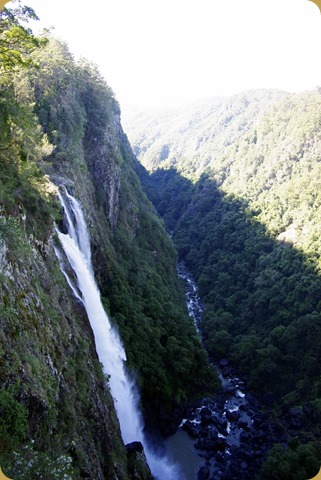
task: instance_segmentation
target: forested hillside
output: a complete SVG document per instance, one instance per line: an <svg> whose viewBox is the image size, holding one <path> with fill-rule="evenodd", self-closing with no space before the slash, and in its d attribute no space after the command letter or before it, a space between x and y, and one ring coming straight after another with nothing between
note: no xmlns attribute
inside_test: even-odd
<svg viewBox="0 0 321 480"><path fill-rule="evenodd" d="M321 212L320 182L321 178L321 94L317 90L298 94L289 94L271 91L247 92L228 99L216 99L210 103L161 114L140 114L126 121L126 130L133 145L148 173L141 167L140 174L149 195L171 231L180 255L196 278L205 308L202 329L206 346L213 359L229 358L248 382L249 388L258 395L272 416L279 419L282 431L287 430L288 446L275 447L262 470L260 478L305 479L304 458L320 465L321 415L321 346L321 244L320 240Z"/></svg>
<svg viewBox="0 0 321 480"><path fill-rule="evenodd" d="M148 479L148 475L127 460L109 390L95 351L92 333L84 310L71 295L54 252L57 241L54 226L61 221L62 213L57 197L57 188L66 188L81 201L90 230L95 271L106 309L118 327L125 344L128 366L139 386L146 425L149 430L173 431L187 402L215 387L216 381L207 365L207 358L186 311L183 291L176 272L177 255L168 235L142 190L136 172L137 164L120 124L120 110L113 93L94 66L85 61L76 62L63 42L43 36L36 39L29 29L20 24L35 16L33 10L18 5L15 11L5 9L0 12L0 266L0 312L1 332L0 367L0 463L7 475L20 480L37 478Z"/></svg>
<svg viewBox="0 0 321 480"><path fill-rule="evenodd" d="M205 99L187 106L174 109L142 111L133 108L126 111L123 122L125 131L129 136L133 148L140 161L149 171L164 168L177 167L178 171L189 177L197 178L209 164L213 164L216 159L220 164L220 158L224 153L226 148L239 140L240 136L250 129L265 112L283 96L284 92L267 90L248 92L233 97L213 98Z"/></svg>

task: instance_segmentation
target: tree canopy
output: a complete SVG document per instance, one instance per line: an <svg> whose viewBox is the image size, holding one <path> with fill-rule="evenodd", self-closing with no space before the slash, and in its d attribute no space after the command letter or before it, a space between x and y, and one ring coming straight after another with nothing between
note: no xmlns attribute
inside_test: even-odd
<svg viewBox="0 0 321 480"><path fill-rule="evenodd" d="M321 96L317 90L298 94L271 91L247 92L228 99L215 99L189 109L155 115L142 113L127 124L129 137L149 173L141 170L140 176L150 197L168 225L179 253L196 279L205 309L201 327L207 349L214 360L228 357L248 382L248 387L259 395L264 406L265 398L273 403L273 415L280 419L293 407L305 412L300 427L288 433L304 443L311 438L317 451L321 433L316 418L320 417L321 299L321 212L320 182L321 136ZM283 462L276 462L280 450L274 449L264 471L265 478L283 478L280 471L286 468ZM297 462L297 452L291 450L283 457ZM303 469L297 477L288 474L285 478L304 478ZM272 477L269 468L276 467Z"/></svg>

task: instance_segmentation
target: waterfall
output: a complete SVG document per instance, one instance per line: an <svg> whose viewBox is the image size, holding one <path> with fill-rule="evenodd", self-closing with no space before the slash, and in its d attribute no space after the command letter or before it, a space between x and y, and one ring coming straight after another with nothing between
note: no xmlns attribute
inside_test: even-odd
<svg viewBox="0 0 321 480"><path fill-rule="evenodd" d="M76 286L66 271L61 253L56 248L56 253L62 270L73 293L84 305L94 334L96 349L99 359L103 366L105 374L109 375L109 384L120 426L122 438L125 444L135 441L139 441L143 444L148 463L155 478L162 480L182 480L175 465L171 465L165 456L160 457L153 452L144 435L142 417L139 407L139 396L134 382L129 376L126 369L126 354L117 330L112 325L101 302L100 293L95 281L92 267L90 243L87 227L81 207L78 201L67 192L63 195L59 194L59 198L64 210L68 233L63 233L56 229L62 248L75 275L77 282Z"/></svg>

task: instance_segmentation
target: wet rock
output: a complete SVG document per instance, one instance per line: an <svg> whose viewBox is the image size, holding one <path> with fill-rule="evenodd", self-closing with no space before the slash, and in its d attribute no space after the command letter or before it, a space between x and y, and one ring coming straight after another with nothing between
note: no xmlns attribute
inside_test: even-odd
<svg viewBox="0 0 321 480"><path fill-rule="evenodd" d="M218 437L216 440L207 438L198 440L195 445L195 448L206 451L214 452L223 451L227 448L227 443L225 439L221 438Z"/></svg>
<svg viewBox="0 0 321 480"><path fill-rule="evenodd" d="M209 425L212 421L212 414L211 410L207 407L203 407L200 412L201 422L202 425Z"/></svg>
<svg viewBox="0 0 321 480"><path fill-rule="evenodd" d="M140 480L154 480L152 475L145 456L143 445L140 442L136 441L126 445L127 455L128 469L130 476L130 478Z"/></svg>
<svg viewBox="0 0 321 480"><path fill-rule="evenodd" d="M231 411L227 410L226 413L226 419L230 422L237 422L239 420L240 416L240 412L236 411Z"/></svg>
<svg viewBox="0 0 321 480"><path fill-rule="evenodd" d="M238 427L245 430L249 430L250 429L249 426L248 421L244 419L240 419L238 423Z"/></svg>
<svg viewBox="0 0 321 480"><path fill-rule="evenodd" d="M209 429L207 428L201 428L199 431L199 437L203 438L207 438L209 435Z"/></svg>
<svg viewBox="0 0 321 480"><path fill-rule="evenodd" d="M197 476L197 480L205 480L209 479L210 475L210 468L207 466L202 466L199 470Z"/></svg>
<svg viewBox="0 0 321 480"><path fill-rule="evenodd" d="M195 448L206 451L213 451L215 443L213 440L207 439L203 439L199 438L197 442L195 444Z"/></svg>
<svg viewBox="0 0 321 480"><path fill-rule="evenodd" d="M216 428L214 427L215 428L211 428L209 432L209 438L212 440L216 440L218 437L218 432Z"/></svg>
<svg viewBox="0 0 321 480"><path fill-rule="evenodd" d="M126 445L127 452L131 453L134 452L143 452L144 449L142 443L138 441L137 441L130 443Z"/></svg>
<svg viewBox="0 0 321 480"><path fill-rule="evenodd" d="M227 435L227 420L224 418L220 418L216 416L213 416L213 420L212 418L213 423L217 429L219 433L223 435Z"/></svg>
<svg viewBox="0 0 321 480"><path fill-rule="evenodd" d="M231 385L232 384L228 384L223 386L223 392L225 393L229 393L233 394L235 391L235 386Z"/></svg>
<svg viewBox="0 0 321 480"><path fill-rule="evenodd" d="M218 432L222 435L227 435L227 420L223 417L221 417L213 416L212 421L213 425L216 427Z"/></svg>
<svg viewBox="0 0 321 480"><path fill-rule="evenodd" d="M224 453L225 452L218 452L215 458L216 462L220 464L225 464L226 462L226 457Z"/></svg>
<svg viewBox="0 0 321 480"><path fill-rule="evenodd" d="M193 438L197 438L198 436L198 430L194 423L189 420L187 420L182 426L182 428L187 434Z"/></svg>

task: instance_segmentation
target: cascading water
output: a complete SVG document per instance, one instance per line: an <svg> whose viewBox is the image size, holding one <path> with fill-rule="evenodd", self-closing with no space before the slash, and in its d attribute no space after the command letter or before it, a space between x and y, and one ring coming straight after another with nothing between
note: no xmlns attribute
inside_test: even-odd
<svg viewBox="0 0 321 480"><path fill-rule="evenodd" d="M139 441L143 444L146 456L153 475L160 480L182 480L183 477L179 474L177 467L169 463L167 457L160 457L154 453L148 444L144 435L142 418L139 407L139 399L134 382L130 379L125 367L126 355L122 343L117 331L113 327L102 305L99 291L94 278L91 257L90 242L86 223L79 202L66 191L64 196L59 195L60 201L64 209L68 233L62 233L57 229L57 233L65 254L75 274L77 281L77 287L67 273L63 263L62 255L56 250L57 255L63 272L75 296L83 302L94 334L97 354L106 374L110 377L109 382L110 388L114 401L123 440L125 444L135 441Z"/></svg>

